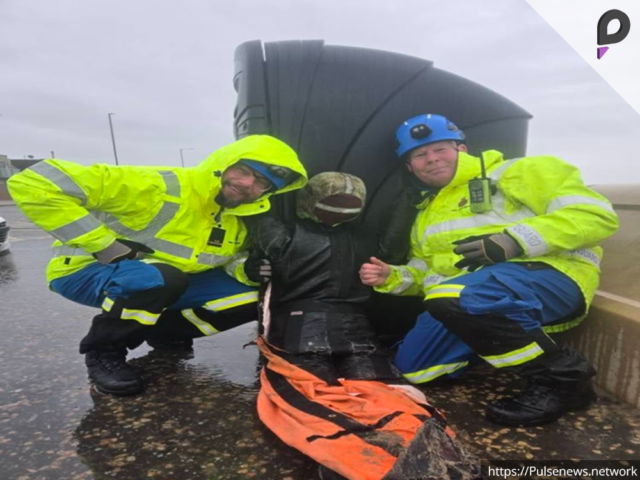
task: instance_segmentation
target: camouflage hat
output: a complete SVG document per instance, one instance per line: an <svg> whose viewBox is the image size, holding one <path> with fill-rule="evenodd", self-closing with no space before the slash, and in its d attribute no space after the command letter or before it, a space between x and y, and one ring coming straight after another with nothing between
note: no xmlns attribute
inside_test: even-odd
<svg viewBox="0 0 640 480"><path fill-rule="evenodd" d="M299 191L297 199L297 215L301 218L307 218L333 226L342 223L353 220L362 212L366 199L366 187L361 179L353 175L341 172L324 172L312 177L304 188Z"/></svg>

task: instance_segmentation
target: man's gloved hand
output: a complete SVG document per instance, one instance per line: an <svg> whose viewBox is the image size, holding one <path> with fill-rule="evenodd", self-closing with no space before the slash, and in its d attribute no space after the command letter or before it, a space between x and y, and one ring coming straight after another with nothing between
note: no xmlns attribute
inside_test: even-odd
<svg viewBox="0 0 640 480"><path fill-rule="evenodd" d="M127 259L132 260L142 258L145 253L154 253L154 250L140 243L129 240L122 239L118 239L106 248L98 252L92 253L93 257L101 263L106 264L112 264Z"/></svg>
<svg viewBox="0 0 640 480"><path fill-rule="evenodd" d="M497 263L503 262L521 255L523 251L519 245L512 237L505 233L491 234L477 236L473 236L453 242L457 247L453 250L456 253L465 257L454 265L461 270L468 266L468 271L472 272L484 265L491 265Z"/></svg>
<svg viewBox="0 0 640 480"><path fill-rule="evenodd" d="M250 255L245 262L244 267L245 274L251 281L263 284L263 283L267 283L271 280L272 274L272 266L268 259L260 258L255 258Z"/></svg>

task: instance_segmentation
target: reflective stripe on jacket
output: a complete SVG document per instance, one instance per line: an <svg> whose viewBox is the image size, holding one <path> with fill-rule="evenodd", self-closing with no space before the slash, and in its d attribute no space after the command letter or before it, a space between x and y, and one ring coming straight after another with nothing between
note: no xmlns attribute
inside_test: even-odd
<svg viewBox="0 0 640 480"><path fill-rule="evenodd" d="M306 182L306 173L293 150L281 141L265 135L253 135L228 145L214 152L197 167L189 168L94 165L86 166L53 158L39 163L10 179L8 185L11 195L28 218L55 237L54 256L47 269L48 281L74 272L95 261L91 255L109 246L119 237L142 243L156 251L145 256L145 261L160 261L174 266L190 274L221 266L240 281L248 284L243 267L246 228L240 217L267 212L270 208L270 192L251 203L223 210L214 200L220 190L222 174L226 168L244 158L287 167L300 174L298 180L274 193L280 193L301 188ZM213 227L225 230L224 240L220 246L207 244Z"/></svg>
<svg viewBox="0 0 640 480"><path fill-rule="evenodd" d="M505 161L501 153L494 150L483 152L488 174L497 186L497 192L492 197L492 212L474 215L470 210L468 181L480 175L480 160L461 151L455 176L450 184L442 188L435 197L429 197L419 206L420 210L411 233L411 259L406 266L392 266L392 272L386 284L375 289L382 292L403 295L426 295L430 289L444 280L469 273L453 266L463 257L454 253L454 241L477 235L499 233L505 230L522 246L525 255L510 261L528 261L532 259L549 264L574 280L582 290L587 306L591 302L598 284L602 248L597 246L618 229L618 219L608 199L585 186L577 168L555 157L529 157Z"/></svg>

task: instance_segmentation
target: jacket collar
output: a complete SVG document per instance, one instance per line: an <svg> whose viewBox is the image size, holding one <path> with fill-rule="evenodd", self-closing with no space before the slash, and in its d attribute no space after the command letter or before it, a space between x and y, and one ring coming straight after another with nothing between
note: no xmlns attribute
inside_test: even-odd
<svg viewBox="0 0 640 480"><path fill-rule="evenodd" d="M459 152L457 168L454 177L449 184L439 189L424 189L423 194L424 200L416 206L421 210L427 207L432 197L441 191L468 183L472 178L480 178L481 174L481 169L480 158L469 154L465 152ZM485 168L488 173L496 166L504 161L503 154L495 150L482 151L485 164Z"/></svg>
<svg viewBox="0 0 640 480"><path fill-rule="evenodd" d="M449 184L445 188L453 187L468 183L472 178L480 178L481 174L481 164L479 156L473 156L464 152L459 152L458 159L458 164L455 176ZM486 171L489 172L498 164L504 161L502 153L495 150L488 150L483 152L483 155Z"/></svg>

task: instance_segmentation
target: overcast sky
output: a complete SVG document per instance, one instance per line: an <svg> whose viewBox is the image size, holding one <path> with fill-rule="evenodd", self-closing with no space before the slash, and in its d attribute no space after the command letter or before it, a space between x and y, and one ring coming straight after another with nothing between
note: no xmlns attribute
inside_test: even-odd
<svg viewBox="0 0 640 480"><path fill-rule="evenodd" d="M161 0L0 0L0 153L14 158L51 156L85 163L114 162L107 116L112 111L119 158L121 164L180 165L180 148L184 148L185 164L192 165L223 144L233 141L232 122L235 94L232 84L234 48L246 40L323 39L326 44L364 47L399 52L434 61L435 66L478 82L513 100L535 116L530 125L528 153L557 155L581 167L587 183L627 183L640 181L640 168L633 142L640 136L640 116L523 0L458 0L454 2L427 0L380 1L368 0L192 0L181 2Z"/></svg>

